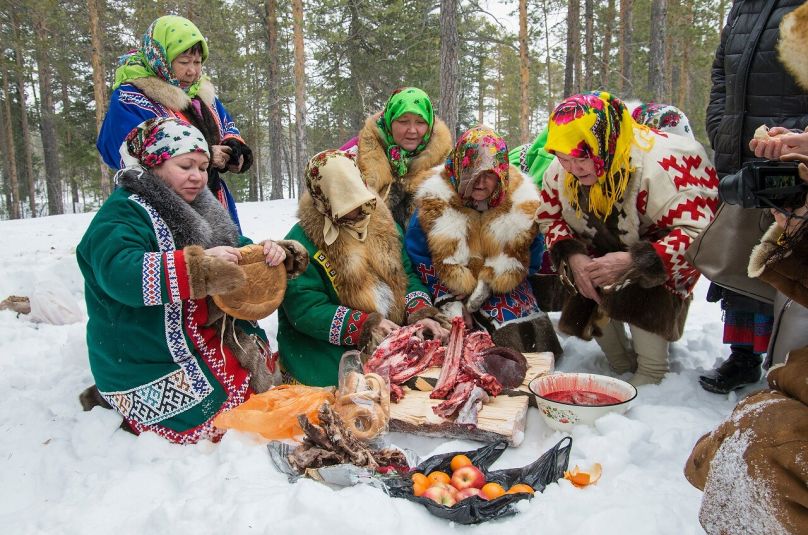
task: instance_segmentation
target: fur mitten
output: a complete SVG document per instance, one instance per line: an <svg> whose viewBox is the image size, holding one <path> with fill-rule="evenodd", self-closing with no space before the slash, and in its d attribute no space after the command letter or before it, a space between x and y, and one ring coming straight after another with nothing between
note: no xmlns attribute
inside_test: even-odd
<svg viewBox="0 0 808 535"><path fill-rule="evenodd" d="M491 294L491 288L489 284L482 280L479 280L475 289L466 301L466 307L471 312L477 312Z"/></svg>
<svg viewBox="0 0 808 535"><path fill-rule="evenodd" d="M407 324L410 325L414 324L423 319L432 319L438 322L444 329L451 329L451 320L438 309L429 305L407 316Z"/></svg>
<svg viewBox="0 0 808 535"><path fill-rule="evenodd" d="M246 283L246 275L240 266L212 256L207 256L201 246L188 246L183 249L189 279L191 299L199 299L209 295L228 293L238 289Z"/></svg>
<svg viewBox="0 0 808 535"><path fill-rule="evenodd" d="M367 354L372 354L380 342L385 339L385 334L380 328L381 321L385 318L378 312L374 312L369 314L362 326L359 338L358 347L361 351Z"/></svg>
<svg viewBox="0 0 808 535"><path fill-rule="evenodd" d="M238 165L239 159L243 155L243 164L237 173L243 173L249 170L253 163L253 155L250 147L234 138L228 138L221 143L229 147L231 151L227 166L234 165Z"/></svg>
<svg viewBox="0 0 808 535"><path fill-rule="evenodd" d="M309 256L304 246L297 241L293 240L282 240L275 242L285 250L286 258L284 262L288 278L292 279L303 273L307 268L309 261Z"/></svg>

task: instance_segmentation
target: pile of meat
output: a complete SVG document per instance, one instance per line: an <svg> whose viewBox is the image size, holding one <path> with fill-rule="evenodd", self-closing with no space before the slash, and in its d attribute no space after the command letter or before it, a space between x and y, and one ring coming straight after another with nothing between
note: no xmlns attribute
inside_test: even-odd
<svg viewBox="0 0 808 535"><path fill-rule="evenodd" d="M354 436L345 426L338 415L334 412L330 404L326 401L318 411L319 426L311 423L305 414L298 416L298 421L305 434L302 444L293 450L287 459L292 467L302 474L307 469L346 463L375 470L382 466L407 466L406 456L399 450L392 448L373 450Z"/></svg>
<svg viewBox="0 0 808 535"><path fill-rule="evenodd" d="M375 372L390 378L392 398L396 401L404 394L399 385L431 366L442 366L440 376L430 398L445 400L433 408L434 413L446 419L454 419L455 423L476 425L478 411L490 396L496 396L505 388L515 388L521 385L527 372L527 362L524 355L514 350L495 346L489 334L483 331L467 332L462 318L454 318L448 344L445 348L433 340L424 340L421 331L414 327L404 327L388 336L378 347L365 367L365 372Z"/></svg>
<svg viewBox="0 0 808 535"><path fill-rule="evenodd" d="M391 400L397 402L403 395L401 385L431 366L442 366L445 349L438 340L428 340L423 337L423 327L414 325L400 328L389 335L380 343L364 367L365 373L376 373L389 379Z"/></svg>

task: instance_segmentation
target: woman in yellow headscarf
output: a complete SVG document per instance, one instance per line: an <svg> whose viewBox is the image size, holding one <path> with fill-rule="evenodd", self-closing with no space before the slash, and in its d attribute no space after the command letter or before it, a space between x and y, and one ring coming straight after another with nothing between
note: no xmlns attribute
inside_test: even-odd
<svg viewBox="0 0 808 535"><path fill-rule="evenodd" d="M660 382L668 370L668 343L681 337L692 293L699 275L683 256L691 241L712 219L717 203L717 175L702 146L694 140L680 136L671 136L635 123L622 101L606 92L595 92L573 96L560 103L551 114L545 150L556 157L544 175L538 219L554 264L574 282L576 293L565 303L558 329L584 339L596 338L613 370L619 373L635 372L629 381L636 385ZM633 345L626 336L625 323L629 324Z"/></svg>

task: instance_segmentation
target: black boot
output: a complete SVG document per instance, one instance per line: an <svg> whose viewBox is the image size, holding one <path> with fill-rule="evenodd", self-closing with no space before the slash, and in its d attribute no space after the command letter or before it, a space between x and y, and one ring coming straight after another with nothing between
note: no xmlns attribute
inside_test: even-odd
<svg viewBox="0 0 808 535"><path fill-rule="evenodd" d="M759 381L761 376L762 355L751 352L749 349L732 347L732 352L728 359L709 375L699 377L700 385L707 391L719 394L726 394L734 390Z"/></svg>

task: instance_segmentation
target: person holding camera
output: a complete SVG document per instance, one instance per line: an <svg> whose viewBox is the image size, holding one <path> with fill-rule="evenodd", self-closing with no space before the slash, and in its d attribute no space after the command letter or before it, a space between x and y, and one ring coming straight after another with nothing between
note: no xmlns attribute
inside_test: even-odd
<svg viewBox="0 0 808 535"><path fill-rule="evenodd" d="M96 145L105 163L115 171L136 164L127 153L125 140L130 133L145 121L154 117L175 117L191 124L202 132L209 147L211 155L208 170L208 187L229 213L236 225L240 228L235 202L227 186L219 174L225 172L244 173L251 167L253 160L252 151L243 139L232 118L219 99L209 78L202 74L202 67L208 56L208 45L198 28L186 18L171 15L158 18L149 27L142 38L140 47L120 57L109 105Z"/></svg>
<svg viewBox="0 0 808 535"><path fill-rule="evenodd" d="M747 146L761 125L776 125L786 129L804 130L808 124L808 95L777 59L776 54L780 23L784 16L802 4L802 0L735 0L722 33L712 68L712 86L707 113L707 133L715 153L715 165L720 177L736 173L744 163L765 154ZM759 381L761 374L762 353L766 352L773 321L771 305L740 294L712 283L706 299L711 302L720 301L724 316L724 343L730 345L731 353L728 359L711 372L700 377L699 382L704 389L716 393L725 393ZM744 264L737 262L739 275ZM732 251L727 250L725 257L732 258ZM778 129L770 129L771 134L779 133Z"/></svg>
<svg viewBox="0 0 808 535"><path fill-rule="evenodd" d="M636 122L620 99L602 91L569 97L555 108L550 118L546 150L557 157L544 174L538 220L556 269L573 280L577 292L566 300L559 323L560 331L588 340L595 337L615 373L635 372L629 380L634 386L660 382L668 370L668 343L681 337L699 272L683 257L692 240L711 222L717 203L717 176L702 146L693 139L678 135L666 135ZM632 334L631 344L625 331L626 323Z"/></svg>

